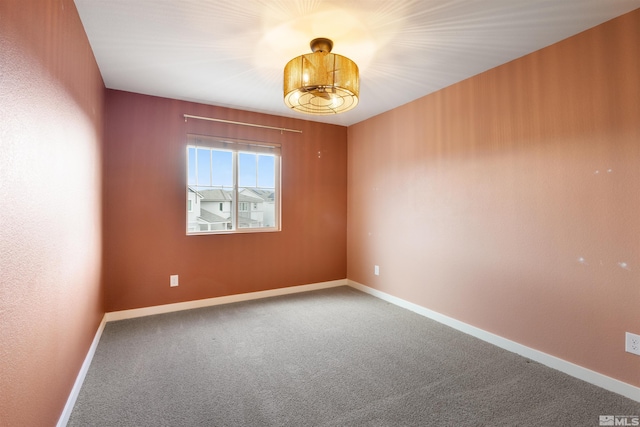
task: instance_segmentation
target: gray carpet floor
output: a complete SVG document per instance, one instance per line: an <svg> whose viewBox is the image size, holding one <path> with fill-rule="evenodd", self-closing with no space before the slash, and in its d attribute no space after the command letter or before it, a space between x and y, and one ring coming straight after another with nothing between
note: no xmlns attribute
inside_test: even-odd
<svg viewBox="0 0 640 427"><path fill-rule="evenodd" d="M77 426L395 426L599 426L599 415L640 415L640 404L496 347L431 320L348 287L322 290L107 323L68 425Z"/></svg>

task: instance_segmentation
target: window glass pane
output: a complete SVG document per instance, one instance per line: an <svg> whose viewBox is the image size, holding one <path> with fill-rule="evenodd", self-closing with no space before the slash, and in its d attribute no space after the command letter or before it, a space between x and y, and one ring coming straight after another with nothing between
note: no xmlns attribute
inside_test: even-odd
<svg viewBox="0 0 640 427"><path fill-rule="evenodd" d="M228 151L212 150L212 165L213 185L231 188L233 184L233 173L232 152Z"/></svg>
<svg viewBox="0 0 640 427"><path fill-rule="evenodd" d="M248 153L239 153L239 168L239 203L238 228L249 228L272 227L276 226L275 197L275 159L273 155L268 155Z"/></svg>
<svg viewBox="0 0 640 427"><path fill-rule="evenodd" d="M187 157L188 167L188 185L196 185L196 151L195 147L188 147Z"/></svg>
<svg viewBox="0 0 640 427"><path fill-rule="evenodd" d="M239 186L244 187L253 187L257 186L256 171L257 167L256 160L256 155L249 153L239 153L239 168L238 172Z"/></svg>
<svg viewBox="0 0 640 427"><path fill-rule="evenodd" d="M202 186L211 186L211 150L206 148L197 148L197 185Z"/></svg>
<svg viewBox="0 0 640 427"><path fill-rule="evenodd" d="M258 183L258 187L267 188L275 188L275 160L274 156L270 155L258 155L258 175L257 179Z"/></svg>
<svg viewBox="0 0 640 427"><path fill-rule="evenodd" d="M238 219L238 228L256 228L265 227L265 210L269 210L262 195L262 191L252 186L253 187L243 187L239 188ZM251 209L252 205L255 208Z"/></svg>
<svg viewBox="0 0 640 427"><path fill-rule="evenodd" d="M194 219L197 223L201 224L200 231L220 231L229 229L233 221L231 217L232 213L230 210L233 198L233 191L228 189L224 189L220 187L214 186L212 187L199 187L200 204L198 215Z"/></svg>

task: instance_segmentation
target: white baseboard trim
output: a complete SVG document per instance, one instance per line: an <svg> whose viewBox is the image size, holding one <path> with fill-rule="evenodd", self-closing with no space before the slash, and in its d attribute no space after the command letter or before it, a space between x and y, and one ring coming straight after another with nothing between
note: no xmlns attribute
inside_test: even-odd
<svg viewBox="0 0 640 427"><path fill-rule="evenodd" d="M104 315L103 318L99 326L83 363L77 377L58 422L56 427L66 427L73 409L90 366L99 342L106 323Z"/></svg>
<svg viewBox="0 0 640 427"><path fill-rule="evenodd" d="M112 321L128 319L172 312L238 302L264 298L297 293L323 289L340 286L348 286L347 278L337 280L275 289L234 295L169 304L136 309L132 309L106 313L105 316L107 322Z"/></svg>
<svg viewBox="0 0 640 427"><path fill-rule="evenodd" d="M520 355L584 381L634 400L640 402L640 388L553 356L502 337L434 311L348 279L348 285L356 289L431 319L465 333L509 351Z"/></svg>

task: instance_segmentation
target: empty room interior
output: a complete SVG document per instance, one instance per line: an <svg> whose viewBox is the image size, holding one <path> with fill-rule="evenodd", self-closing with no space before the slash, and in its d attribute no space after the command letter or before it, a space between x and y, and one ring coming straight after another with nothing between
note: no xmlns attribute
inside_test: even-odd
<svg viewBox="0 0 640 427"><path fill-rule="evenodd" d="M381 311L339 311L338 317L376 326L370 337L386 337L408 353L421 346L398 339L404 334L385 334L382 316L418 318L476 339L486 355L499 348L629 402L635 412L603 414L637 426L640 411L640 0L534 0L334 1L185 1L1 0L0 5L0 268L0 426L65 426L105 333L117 325L203 309L228 310L232 303L259 313L259 301L333 301L333 294L366 299ZM287 94L296 72L317 57L332 58L332 78L346 86L307 85ZM459 405L436 425L474 425L474 412ZM371 414L368 423L336 413L335 425L387 425ZM305 326L318 308L293 310L287 321ZM309 425L333 425L319 412ZM402 372L389 383L401 389ZM228 323L226 311L211 317ZM355 395L350 416L360 412Z"/></svg>

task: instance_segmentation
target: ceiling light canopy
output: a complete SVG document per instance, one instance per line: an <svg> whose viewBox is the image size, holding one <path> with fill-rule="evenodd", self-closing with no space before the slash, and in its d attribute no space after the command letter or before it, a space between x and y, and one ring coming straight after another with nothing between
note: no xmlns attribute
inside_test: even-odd
<svg viewBox="0 0 640 427"><path fill-rule="evenodd" d="M325 38L318 38L311 41L310 45L313 53L299 56L288 62L284 70L284 101L287 106L294 110L304 113L318 115L338 114L352 109L358 104L359 90L359 73L358 66L351 60L343 56L330 53L334 42Z"/></svg>

